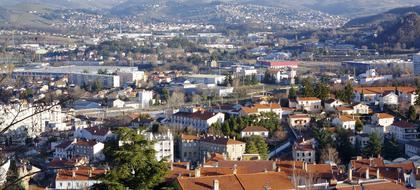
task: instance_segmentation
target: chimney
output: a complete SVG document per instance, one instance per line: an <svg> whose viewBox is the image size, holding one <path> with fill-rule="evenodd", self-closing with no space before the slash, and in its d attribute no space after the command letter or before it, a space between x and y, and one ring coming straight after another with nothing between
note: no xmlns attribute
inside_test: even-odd
<svg viewBox="0 0 420 190"><path fill-rule="evenodd" d="M189 161L186 165L186 169L189 170L190 170L190 165Z"/></svg>
<svg viewBox="0 0 420 190"><path fill-rule="evenodd" d="M195 177L200 177L201 175L201 167L199 166L197 167L196 167L194 171L195 175Z"/></svg>
<svg viewBox="0 0 420 190"><path fill-rule="evenodd" d="M381 169L377 168L376 173L376 178L379 179L380 179L380 170Z"/></svg>
<svg viewBox="0 0 420 190"><path fill-rule="evenodd" d="M170 162L170 170L172 171L174 169L173 166L173 162Z"/></svg>
<svg viewBox="0 0 420 190"><path fill-rule="evenodd" d="M349 167L348 172L348 178L351 183L352 180L352 168Z"/></svg>
<svg viewBox="0 0 420 190"><path fill-rule="evenodd" d="M76 177L76 174L74 170L72 170L72 177Z"/></svg>
<svg viewBox="0 0 420 190"><path fill-rule="evenodd" d="M236 136L235 137L234 135L233 140L236 140Z"/></svg>
<svg viewBox="0 0 420 190"><path fill-rule="evenodd" d="M369 179L369 167L367 167L366 170L366 179Z"/></svg>
<svg viewBox="0 0 420 190"><path fill-rule="evenodd" d="M233 169L233 174L236 175L237 173L237 166L238 165L234 164Z"/></svg>
<svg viewBox="0 0 420 190"><path fill-rule="evenodd" d="M302 164L304 164L303 168L304 166L304 171L307 172L307 163L306 161Z"/></svg>
<svg viewBox="0 0 420 190"><path fill-rule="evenodd" d="M273 171L276 171L277 166L275 161L272 162L272 167Z"/></svg>
<svg viewBox="0 0 420 190"><path fill-rule="evenodd" d="M88 173L89 178L92 178L92 170L89 170Z"/></svg>
<svg viewBox="0 0 420 190"><path fill-rule="evenodd" d="M213 190L220 190L219 184L219 180L215 179L213 182Z"/></svg>

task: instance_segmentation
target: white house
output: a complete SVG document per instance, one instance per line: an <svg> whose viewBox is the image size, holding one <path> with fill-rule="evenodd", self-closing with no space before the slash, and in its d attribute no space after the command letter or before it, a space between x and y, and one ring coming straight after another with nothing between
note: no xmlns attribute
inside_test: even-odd
<svg viewBox="0 0 420 190"><path fill-rule="evenodd" d="M301 127L306 126L310 123L311 119L309 115L305 114L297 114L293 115L289 115L288 122L290 127Z"/></svg>
<svg viewBox="0 0 420 190"><path fill-rule="evenodd" d="M169 129L165 132L161 133L146 132L144 136L149 141L153 141L154 143L153 147L156 152L155 154L156 160L160 161L164 159L169 162L173 162L174 160L174 139L172 134Z"/></svg>
<svg viewBox="0 0 420 190"><path fill-rule="evenodd" d="M390 129L390 133L399 141L401 142L405 142L417 140L420 138L418 138L420 134L419 132L418 132L416 127L410 123L405 121L398 121L400 122L395 122L391 125Z"/></svg>
<svg viewBox="0 0 420 190"><path fill-rule="evenodd" d="M92 186L96 184L101 183L101 181L97 179L98 176L106 173L106 170L92 167L77 167L73 169L64 169L58 170L55 179L55 189L64 189L62 190L71 189L88 189Z"/></svg>
<svg viewBox="0 0 420 190"><path fill-rule="evenodd" d="M241 136L242 138L246 137L255 136L260 136L266 138L268 137L269 133L269 132L266 128L258 126L249 126L247 127L241 131Z"/></svg>
<svg viewBox="0 0 420 190"><path fill-rule="evenodd" d="M352 106L353 108L354 115L355 114L369 114L369 106L366 105L362 103L357 103Z"/></svg>
<svg viewBox="0 0 420 190"><path fill-rule="evenodd" d="M75 139L71 141L66 141L55 147L54 157L59 158L70 159L76 156L85 156L91 161L100 161L104 159L103 151L104 147L104 144L100 142L85 140L77 139Z"/></svg>
<svg viewBox="0 0 420 190"><path fill-rule="evenodd" d="M109 128L104 127L94 126L95 127L81 128L77 128L75 131L74 135L76 138L80 138L90 140L94 140L100 142L105 142L114 138L114 135Z"/></svg>
<svg viewBox="0 0 420 190"><path fill-rule="evenodd" d="M325 111L335 111L337 107L339 107L345 104L343 103L345 102L340 101L342 100L334 99L328 99L330 100L326 100L324 103L324 107Z"/></svg>
<svg viewBox="0 0 420 190"><path fill-rule="evenodd" d="M322 110L321 100L319 98L313 97L309 97L299 98L299 97L294 100L289 100L289 107L295 108L301 110L305 110L309 112L318 112Z"/></svg>
<svg viewBox="0 0 420 190"><path fill-rule="evenodd" d="M117 99L112 102L112 106L118 108L123 108L125 106L125 102L119 99Z"/></svg>
<svg viewBox="0 0 420 190"><path fill-rule="evenodd" d="M398 103L398 95L393 91L390 91L386 92L379 97L379 103L382 105L398 105L399 101Z"/></svg>
<svg viewBox="0 0 420 190"><path fill-rule="evenodd" d="M348 115L352 115L356 113L355 112L353 108L354 107L346 106L339 106L334 109L338 110L336 111L342 114Z"/></svg>
<svg viewBox="0 0 420 190"><path fill-rule="evenodd" d="M345 129L349 129L354 131L355 130L356 120L354 117L355 116L347 115L340 115L342 116L333 119L332 123L333 125L341 127Z"/></svg>
<svg viewBox="0 0 420 190"><path fill-rule="evenodd" d="M279 119L282 119L282 107L278 104L268 103L270 104L255 104L251 106L245 106L241 108L240 115L260 115L260 113L266 113L271 112L276 113L279 117Z"/></svg>
<svg viewBox="0 0 420 190"><path fill-rule="evenodd" d="M379 126L383 126L385 131L384 131L385 133L389 132L389 127L393 124L394 120L394 116L387 113L375 113L375 114L371 116L371 120L372 124L379 125Z"/></svg>

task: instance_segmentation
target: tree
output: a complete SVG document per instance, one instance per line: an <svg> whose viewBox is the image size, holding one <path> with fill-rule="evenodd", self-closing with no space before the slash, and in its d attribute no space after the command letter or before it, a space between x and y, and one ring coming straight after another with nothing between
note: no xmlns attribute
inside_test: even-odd
<svg viewBox="0 0 420 190"><path fill-rule="evenodd" d="M414 121L417 119L417 115L416 108L414 106L410 106L408 111L407 114L407 118L409 118L409 120Z"/></svg>
<svg viewBox="0 0 420 190"><path fill-rule="evenodd" d="M394 135L391 139L386 139L384 143L384 145L382 149L382 155L385 159L389 160L393 160L397 158L403 157L404 155L403 151L399 145Z"/></svg>
<svg viewBox="0 0 420 190"><path fill-rule="evenodd" d="M296 90L292 84L291 87L289 91L288 98L291 99L295 99L297 97L297 93Z"/></svg>
<svg viewBox="0 0 420 190"><path fill-rule="evenodd" d="M379 135L375 133L373 133L369 136L369 140L368 143L364 149L362 151L363 155L367 157L375 157L379 155L380 155L382 148L382 144Z"/></svg>
<svg viewBox="0 0 420 190"><path fill-rule="evenodd" d="M116 132L120 140L126 142L123 146L118 147L118 142L113 142L107 143L104 151L108 163L111 168L110 172L101 178L102 183L95 187L102 189L122 189L126 187L130 189L151 189L162 182L163 177L165 176L168 169L167 164L163 161L157 161L155 157L155 151L152 147L152 142L145 140L143 136L138 134L135 130L128 128L121 128Z"/></svg>
<svg viewBox="0 0 420 190"><path fill-rule="evenodd" d="M359 118L358 120L357 118L355 126L355 130L358 132L361 132L363 129L364 124L362 122Z"/></svg>
<svg viewBox="0 0 420 190"><path fill-rule="evenodd" d="M174 107L178 107L183 105L185 101L185 94L179 90L175 90L169 98L167 103L169 104L167 105Z"/></svg>
<svg viewBox="0 0 420 190"><path fill-rule="evenodd" d="M344 89L338 91L336 95L339 99L344 101L348 103L349 103L353 100L354 96L353 87L351 83L349 81L344 88Z"/></svg>
<svg viewBox="0 0 420 190"><path fill-rule="evenodd" d="M340 161L339 154L335 148L330 145L326 145L328 146L321 150L320 161L326 163L328 161L334 162L335 163L339 163Z"/></svg>
<svg viewBox="0 0 420 190"><path fill-rule="evenodd" d="M302 93L304 97L312 97L316 94L314 92L312 79L308 77L308 78L303 79L302 83L303 85L303 91Z"/></svg>
<svg viewBox="0 0 420 190"><path fill-rule="evenodd" d="M209 127L208 132L208 133L213 135L216 136L223 136L223 133L221 129L222 128L219 122L213 124Z"/></svg>
<svg viewBox="0 0 420 190"><path fill-rule="evenodd" d="M347 132L345 129L339 128L337 132L337 136L336 143L337 150L341 159L342 163L345 164L349 163L352 158L352 157L356 155L356 150L352 143L350 142L348 130Z"/></svg>
<svg viewBox="0 0 420 190"><path fill-rule="evenodd" d="M268 158L268 146L263 137L259 136L252 136L246 139L246 153L253 154L258 154L262 157L260 158L264 159L264 160Z"/></svg>
<svg viewBox="0 0 420 190"><path fill-rule="evenodd" d="M318 84L317 82L315 94L316 96L317 97L322 100L327 100L325 99L329 98L330 91L329 87L325 84L321 82L319 82Z"/></svg>
<svg viewBox="0 0 420 190"><path fill-rule="evenodd" d="M224 83L226 86L232 86L233 84L233 79L231 75L229 74L227 75L226 75Z"/></svg>

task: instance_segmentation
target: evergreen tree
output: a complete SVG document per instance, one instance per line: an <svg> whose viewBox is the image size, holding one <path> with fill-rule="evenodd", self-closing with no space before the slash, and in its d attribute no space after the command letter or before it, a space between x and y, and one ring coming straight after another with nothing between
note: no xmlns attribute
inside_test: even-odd
<svg viewBox="0 0 420 190"><path fill-rule="evenodd" d="M364 125L360 119L358 119L357 121L356 119L355 129L357 132L361 132L363 129L363 125Z"/></svg>
<svg viewBox="0 0 420 190"><path fill-rule="evenodd" d="M414 106L410 106L408 111L407 114L407 119L408 117L411 121L415 121L417 118L417 114L416 110Z"/></svg>
<svg viewBox="0 0 420 190"><path fill-rule="evenodd" d="M157 185L162 182L163 178L166 174L168 167L164 161L157 161L155 155L155 149L154 151L152 142L146 141L143 136L138 134L135 130L128 128L121 128L116 132L120 141L131 142L118 147L118 142L114 142L112 141L106 144L104 151L107 161L111 168L111 169L105 176L100 179L103 182L94 186L94 189L123 189L127 188L132 189L143 189L148 190L152 189Z"/></svg>
<svg viewBox="0 0 420 190"><path fill-rule="evenodd" d="M269 159L268 158L268 146L264 139L262 137L258 136L256 139L256 143L258 150L258 152L263 160Z"/></svg>
<svg viewBox="0 0 420 190"><path fill-rule="evenodd" d="M379 135L375 133L373 133L369 136L369 140L368 143L364 149L362 151L363 155L367 157L375 157L379 155L380 155L382 148L382 144Z"/></svg>
<svg viewBox="0 0 420 190"><path fill-rule="evenodd" d="M403 157L404 155L403 151L398 143L396 138L394 136L390 139L385 139L384 145L382 151L382 155L385 159L389 160L393 160L397 158Z"/></svg>
<svg viewBox="0 0 420 190"><path fill-rule="evenodd" d="M308 77L308 78L303 79L302 83L303 85L303 91L302 93L304 97L311 97L315 96L315 95L313 87L312 79Z"/></svg>
<svg viewBox="0 0 420 190"><path fill-rule="evenodd" d="M330 91L329 87L325 84L321 82L320 82L318 83L317 83L315 92L316 96L317 97L322 100L327 100L325 99L329 98Z"/></svg>
<svg viewBox="0 0 420 190"><path fill-rule="evenodd" d="M291 99L295 99L297 97L297 93L296 90L292 84L291 87L289 91L288 98Z"/></svg>
<svg viewBox="0 0 420 190"><path fill-rule="evenodd" d="M255 142L251 140L248 140L246 144L246 153L249 154L258 154L258 149Z"/></svg>
<svg viewBox="0 0 420 190"><path fill-rule="evenodd" d="M345 130L340 128L337 132L337 138L336 142L337 150L341 159L342 163L345 164L349 163L352 158L352 157L356 155L356 151L355 147L351 143L349 137L349 133Z"/></svg>
<svg viewBox="0 0 420 190"><path fill-rule="evenodd" d="M226 136L230 136L231 134L231 130L229 125L228 122L224 122L222 126L222 129L221 129L224 135Z"/></svg>

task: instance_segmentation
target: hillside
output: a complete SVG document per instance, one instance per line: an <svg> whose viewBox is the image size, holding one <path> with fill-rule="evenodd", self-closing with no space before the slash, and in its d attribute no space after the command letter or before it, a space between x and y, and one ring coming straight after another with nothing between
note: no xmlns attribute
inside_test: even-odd
<svg viewBox="0 0 420 190"><path fill-rule="evenodd" d="M413 12L419 14L420 14L420 6L415 6L411 7L406 7L393 9L386 12L375 15L364 17L357 18L350 21L345 25L348 26L364 26L375 25L380 24L386 22L394 22L398 20L401 17L408 13Z"/></svg>
<svg viewBox="0 0 420 190"><path fill-rule="evenodd" d="M399 18L395 23L387 26L383 25L384 30L380 33L377 38L373 40L375 43L382 44L387 43L394 46L398 48L402 47L403 49L416 48L420 48L420 16L416 13L411 13Z"/></svg>

